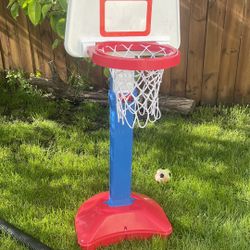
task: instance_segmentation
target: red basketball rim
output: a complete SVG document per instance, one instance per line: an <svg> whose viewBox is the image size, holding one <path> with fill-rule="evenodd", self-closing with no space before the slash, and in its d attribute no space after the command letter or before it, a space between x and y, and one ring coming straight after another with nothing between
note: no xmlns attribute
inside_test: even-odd
<svg viewBox="0 0 250 250"><path fill-rule="evenodd" d="M180 54L178 50L168 45L161 45L157 43L151 42L105 42L103 43L99 43L95 46L89 48L88 51L89 55L94 63L101 66L109 68L119 69L126 70L157 70L170 68L175 66L180 63ZM132 53L139 52L140 56L138 58L132 57L125 57L119 54L125 52ZM154 57L146 56L151 53L156 56ZM145 51L145 55L143 54Z"/></svg>

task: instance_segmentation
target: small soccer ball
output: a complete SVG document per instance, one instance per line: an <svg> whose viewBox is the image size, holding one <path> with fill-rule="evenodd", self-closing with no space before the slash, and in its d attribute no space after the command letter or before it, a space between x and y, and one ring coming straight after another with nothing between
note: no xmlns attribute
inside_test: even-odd
<svg viewBox="0 0 250 250"><path fill-rule="evenodd" d="M172 177L172 174L170 170L168 169L161 169L157 170L157 171L155 175L155 180L160 183L165 183L169 182Z"/></svg>

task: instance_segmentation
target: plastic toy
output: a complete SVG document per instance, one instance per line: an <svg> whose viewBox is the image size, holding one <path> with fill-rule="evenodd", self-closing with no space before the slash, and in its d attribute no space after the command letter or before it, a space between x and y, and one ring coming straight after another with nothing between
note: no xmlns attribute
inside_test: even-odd
<svg viewBox="0 0 250 250"><path fill-rule="evenodd" d="M79 245L84 249L94 249L100 246L106 246L125 239L134 238L148 238L154 235L166 237L172 233L172 227L163 210L156 202L145 196L131 192L132 162L133 129L136 125L141 128L146 127L148 123L157 121L161 116L159 105L159 91L165 69L173 67L180 63L180 54L178 50L180 42L179 0L68 0L68 7L65 40L65 47L69 54L75 57L90 57L94 63L110 69L110 88L109 92L110 114L110 190L94 196L82 204L75 218L75 226Z"/></svg>

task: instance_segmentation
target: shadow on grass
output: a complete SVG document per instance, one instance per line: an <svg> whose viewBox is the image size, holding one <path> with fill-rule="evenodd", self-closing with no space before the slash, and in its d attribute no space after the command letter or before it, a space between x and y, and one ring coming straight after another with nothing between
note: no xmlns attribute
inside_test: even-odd
<svg viewBox="0 0 250 250"><path fill-rule="evenodd" d="M177 120L177 124L173 125L173 121L171 118L171 124L164 127L164 122L152 127L148 128L143 131L137 131L135 147L134 164L138 159L148 155L151 159L146 167L152 165L156 167L167 167L171 168L178 173L178 169L181 169L181 176L178 176L179 180L186 177L191 176L198 178L202 181L211 181L219 185L232 185L240 179L247 180L247 174L249 173L250 151L250 140L247 134L249 131L242 131L243 135L227 130L220 129L217 125L215 129L209 136L209 127L205 128L200 136L191 123L186 127ZM231 137L226 135L232 133Z"/></svg>
<svg viewBox="0 0 250 250"><path fill-rule="evenodd" d="M57 249L76 249L74 230L74 215L82 202L95 194L108 189L109 132L107 128L108 110L96 105L84 105L78 109L67 104L50 101L33 93L14 93L9 102L8 97L9 93L3 91L0 95L0 113L6 116L0 126L0 146L8 151L5 156L0 154L1 164L0 188L3 193L2 198L4 206L0 206L0 215L6 219L11 218L12 222L22 222L23 229ZM146 194L159 202L167 213L175 228L174 236L166 243L169 249L200 249L244 249L246 228L244 218L248 218L248 204L243 190L247 184L249 173L250 151L249 130L244 120L236 115L229 118L214 115L206 110L205 114L198 112L191 117L170 116L155 125L143 130L135 129L135 137L133 171L133 186L135 191ZM168 185L158 185L153 178L156 169L167 167L172 170L174 178ZM152 249L150 243L131 244L126 242L124 249ZM235 122L238 127L234 127Z"/></svg>
<svg viewBox="0 0 250 250"><path fill-rule="evenodd" d="M108 109L99 104L88 103L78 104L74 104L64 99L58 100L51 99L51 96L43 94L42 92L31 87L26 80L18 78L8 82L0 77L0 115L10 121L19 120L19 121L32 122L36 119L49 119L58 122L63 125L73 125L78 126L85 131L93 131L102 128L107 128L108 124Z"/></svg>
<svg viewBox="0 0 250 250"><path fill-rule="evenodd" d="M216 234L221 235L225 234L216 220L213 224L203 224L218 217L223 222L230 218L237 223L237 218L247 216L247 203L237 197L241 187L236 186L238 182L245 183L248 167L249 141L242 139L236 135L228 138L223 131L217 128L209 134L206 128L200 136L197 130L181 125L178 119L174 125L176 119L170 118L170 123L162 122L156 126L150 127L142 131L136 131L134 162L134 186L136 190L157 200L169 214L176 230L176 236L181 237L186 233L194 234L200 239L207 237L208 232L219 241ZM19 205L14 209L22 210L22 204L49 212L65 210L71 211L71 221L81 202L95 194L108 189L108 131L90 132L86 138L77 136L80 143L75 147L67 147L59 144L64 142L63 137L70 140L68 133L74 132L55 132L53 127L47 129L45 138L50 139L52 134L55 141L53 151L48 153L46 143L38 143L34 138L39 137L40 129L30 130L30 134L23 131L20 142L30 145L31 150L22 150L18 145L12 167L14 174L20 178L18 184L13 181L6 180L5 187L12 194L7 197L13 205L18 199ZM145 171L153 175L157 166L169 166L174 173L175 182L167 186L157 186L148 176L144 176ZM1 142L2 146L11 147L10 141L15 145L15 140L9 135ZM42 152L40 156L32 153L32 146L38 146ZM86 145L86 141L91 142L91 147L81 151L82 146ZM58 151L58 147L63 147L63 151ZM103 148L99 145L106 144ZM139 164L145 162L145 166Z"/></svg>
<svg viewBox="0 0 250 250"><path fill-rule="evenodd" d="M249 204L246 197L246 191L249 180L250 146L250 142L247 131L225 127L223 129L218 122L213 124L206 122L194 125L191 120L187 119L184 126L181 117L173 120L170 116L170 122L162 121L158 125L150 127L142 131L137 131L134 162L135 167L134 184L134 188L152 197L162 204L165 211L167 211L174 226L177 238L187 234L193 235L201 240L213 238L218 247L225 238L232 238L219 249L234 249L229 246L238 240L240 247L245 247L247 242L244 236L247 232L247 226L246 219L249 215L248 208ZM169 167L173 171L174 180L168 185L156 187L156 184L151 181L146 181L149 177L153 179L154 169ZM140 178L140 171L144 171L146 177ZM145 164L145 156L149 160Z"/></svg>

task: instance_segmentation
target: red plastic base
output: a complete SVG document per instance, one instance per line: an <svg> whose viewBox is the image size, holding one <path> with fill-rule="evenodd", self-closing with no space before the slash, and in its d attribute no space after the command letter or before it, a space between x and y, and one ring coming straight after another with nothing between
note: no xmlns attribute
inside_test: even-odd
<svg viewBox="0 0 250 250"><path fill-rule="evenodd" d="M159 235L165 237L169 236L172 232L172 227L163 210L155 201L143 195L133 193L132 196L135 200L132 205L124 207L110 207L105 203L109 198L109 193L105 192L94 196L84 203L80 208L75 219L75 224L78 242L82 249L92 250L100 246L107 246L125 239L138 238L140 239L152 237L154 235Z"/></svg>

